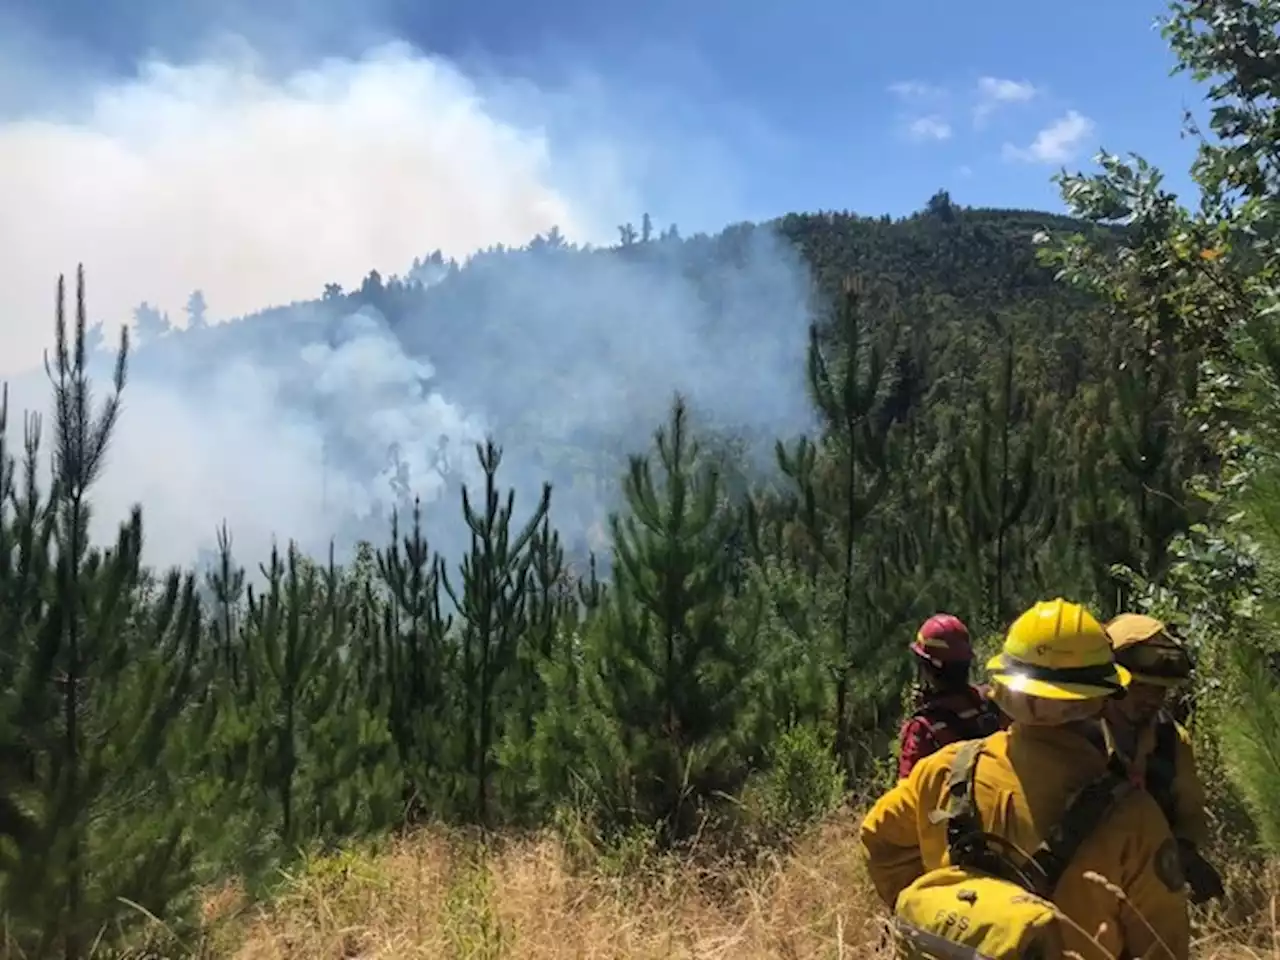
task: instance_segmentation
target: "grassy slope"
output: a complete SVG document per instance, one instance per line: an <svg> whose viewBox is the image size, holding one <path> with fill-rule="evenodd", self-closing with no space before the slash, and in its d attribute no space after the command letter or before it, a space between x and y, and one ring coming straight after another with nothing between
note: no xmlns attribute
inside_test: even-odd
<svg viewBox="0 0 1280 960"><path fill-rule="evenodd" d="M427 829L391 843L380 852L342 855L310 862L289 883L273 908L244 907L234 887L216 892L205 903L210 932L203 956L258 960L317 958L454 958L458 960L656 958L762 960L766 958L886 958L884 916L868 883L857 842L857 816L846 810L819 826L789 854L752 866L728 864L715 868L686 861L577 866L566 845L547 835L496 840L483 857L458 837ZM1280 864L1267 869L1238 865L1226 871L1231 902L1227 909L1196 913L1195 959L1280 957L1280 927L1277 923Z"/></svg>

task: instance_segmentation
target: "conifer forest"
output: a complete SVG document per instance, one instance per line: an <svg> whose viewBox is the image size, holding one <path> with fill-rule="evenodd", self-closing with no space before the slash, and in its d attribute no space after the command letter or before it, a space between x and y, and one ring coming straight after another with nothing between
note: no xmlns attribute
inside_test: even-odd
<svg viewBox="0 0 1280 960"><path fill-rule="evenodd" d="M1197 679L1177 708L1194 733L1221 859L1263 867L1280 855L1280 459L1280 3L1184 0L1171 7L1164 36L1206 97L1193 196L1174 197L1142 159L1103 153L1093 171L1058 177L1068 214L960 207L942 190L900 221L841 212L798 213L683 239L676 228L622 226L616 247L580 248L554 234L462 264L435 262L433 280L371 276L357 291L331 285L313 302L233 323L284 324L291 308L342 317L371 305L397 330L462 303L509 270L588 269L600 261L676 264L714 304L746 247L764 235L797 252L811 279L813 308L800 367L813 427L766 443L700 414L696 391L674 394L647 426L650 442L606 457L612 500L593 545L557 526L556 500L600 455L594 439L557 438L541 493L509 479L502 436L475 445L469 477L427 509L411 491L351 553L305 554L282 528L274 552L242 556L230 515L213 554L169 570L144 563L149 504L112 518L113 538L90 538L97 483L115 469L111 439L129 410L131 343L123 336L109 377L88 369L94 264L59 283L44 414L6 405L0 416L0 904L5 956L78 960L151 943L161 918L171 954L199 928L202 890L233 876L266 903L300 859L436 824L484 838L571 830L610 850L639 841L666 853L781 850L843 803L856 808L894 781L896 738L914 674L905 648L921 620L942 609L963 617L981 648L974 677L1012 619L1037 600L1060 596L1086 603L1100 618L1145 611L1171 622L1194 651ZM438 364L502 335L494 324L460 325L430 351ZM536 425L511 443L538 448ZM169 336L212 336L213 326Z"/></svg>

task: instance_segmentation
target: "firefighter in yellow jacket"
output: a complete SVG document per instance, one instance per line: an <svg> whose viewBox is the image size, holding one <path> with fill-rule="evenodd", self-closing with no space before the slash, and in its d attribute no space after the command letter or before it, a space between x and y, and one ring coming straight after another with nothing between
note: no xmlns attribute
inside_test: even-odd
<svg viewBox="0 0 1280 960"><path fill-rule="evenodd" d="M984 740L972 773L972 799L980 829L1016 851L1035 851L1063 817L1071 797L1106 774L1108 761L1089 736L1107 700L1122 691L1129 674L1115 663L1107 635L1096 619L1080 605L1058 599L1038 604L1011 624L1001 653L988 662L996 702L1012 720L1011 727ZM1108 956L1188 958L1189 924L1185 885L1175 839L1151 794L1129 787L1118 779L1117 798L1096 826L1081 837L1053 887L1052 901L1068 922L1062 924L1061 945L1085 958ZM948 829L941 814L954 791L949 772L965 744L952 744L925 759L872 807L860 830L871 878L881 898L891 907L900 907L898 895L927 873L948 863ZM1119 888L1123 901L1098 878Z"/></svg>
<svg viewBox="0 0 1280 960"><path fill-rule="evenodd" d="M1209 840L1205 795L1197 770L1190 736L1165 707L1168 693L1191 678L1192 666L1186 650L1161 621L1145 615L1125 613L1106 624L1117 662L1128 669L1132 678L1124 697L1107 703L1101 728L1107 752L1134 784L1150 792L1164 812L1181 851L1183 869L1191 889L1192 902L1202 902L1223 895L1222 880L1201 853Z"/></svg>

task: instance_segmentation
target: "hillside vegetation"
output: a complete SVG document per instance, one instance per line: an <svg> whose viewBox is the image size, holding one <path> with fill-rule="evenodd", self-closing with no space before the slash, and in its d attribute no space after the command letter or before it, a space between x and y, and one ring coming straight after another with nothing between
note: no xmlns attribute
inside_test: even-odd
<svg viewBox="0 0 1280 960"><path fill-rule="evenodd" d="M520 348L494 319L469 325L446 305L511 296L505 278L629 259L672 258L713 302L749 278L747 248L782 237L812 268L816 312L800 367L815 429L779 440L768 482L740 467L735 423L700 421L697 389L676 396L619 472L620 507L608 517L607 578L591 563L571 565L549 511L558 487L515 496L497 442L478 445L474 478L458 493L466 549L445 559L417 509L398 511L382 544L363 543L349 564L283 547L268 557L237 557L230 532L209 571L144 566L145 507L123 517L115 540L91 545L86 530L127 382L127 340L112 383L88 383L83 276L77 278L75 309L59 310L51 369L56 402L48 422L0 416L0 905L4 956L481 957L865 957L883 948L881 914L868 892L855 842L858 809L891 781L893 742L910 678L904 647L917 622L941 608L961 614L989 649L1014 615L1054 594L1085 601L1100 616L1147 610L1178 626L1198 658L1197 680L1178 707L1196 734L1228 899L1197 912L1197 957L1278 956L1276 858L1280 853L1280 687L1275 580L1280 556L1280 351L1276 232L1280 3L1204 2L1172 6L1167 35L1181 62L1213 82L1214 126L1195 169L1200 212L1178 206L1146 165L1104 156L1099 174L1061 180L1076 221L1030 212L957 209L943 193L902 223L820 213L688 240L625 227L614 250L576 250L542 237L524 251L491 251L462 266L431 262L430 283L371 277L357 293L330 288L319 306L343 314L372 303L406 344L420 339L447 378L451 350L506 349L496 362L518 380ZM245 319L268 341L290 312ZM725 344L737 337L733 314L710 310ZM54 454L51 482L38 457L41 443ZM217 327L172 335L217 338Z"/></svg>
<svg viewBox="0 0 1280 960"><path fill-rule="evenodd" d="M193 294L185 329L175 329L145 303L136 313L141 349L133 352L134 400L171 407L186 430L210 435L209 452L191 451L211 465L259 455L296 476L289 504L239 505L211 489L205 499L236 508L234 527L240 541L264 553L273 533L297 537L316 553L335 535L341 550L357 539L382 540L392 504L406 514L420 496L430 518L433 544L453 561L470 539L454 509L435 509L440 496L457 501L461 484L480 480L471 447L490 431L504 448L504 481L529 503L547 480L556 488L551 514L572 563L583 564L592 548L607 565L607 513L621 505L620 476L668 413L673 391L684 393L699 421L704 442L733 453L732 470L756 480L771 470L774 442L813 430L815 417L805 384L806 327L813 314L827 312L849 275L870 278L896 296L914 367L902 388L973 375L991 344L990 313L1024 340L1044 330L1067 331L1084 301L1036 263L1033 233L1072 225L1066 218L1013 211L960 210L940 192L921 214L898 222L841 214L795 215L770 224L739 224L710 237L623 227L617 247L583 250L553 232L523 248L482 251L460 265L433 253L399 278L371 274L351 293L330 284L321 298L209 325L203 295ZM312 449L288 458L297 432L324 438L323 491ZM124 424L122 445L147 451L153 446L133 439L152 418L142 413ZM155 505L156 530L170 530L169 504ZM283 529L271 506L285 507L294 529ZM110 356L96 348L90 354L106 376ZM299 516L297 502L315 502L314 517ZM268 449L261 436L265 422L278 434ZM223 515L210 503L203 516ZM236 428L239 443L224 440Z"/></svg>

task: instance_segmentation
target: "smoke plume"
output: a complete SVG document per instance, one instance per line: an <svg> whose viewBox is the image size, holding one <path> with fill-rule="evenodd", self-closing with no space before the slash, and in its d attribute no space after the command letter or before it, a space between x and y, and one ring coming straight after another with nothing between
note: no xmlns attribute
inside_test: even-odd
<svg viewBox="0 0 1280 960"><path fill-rule="evenodd" d="M0 84L0 375L11 380L11 407L47 410L49 387L37 363L51 341L54 279L85 262L100 395L108 388L111 354L121 324L137 322L137 339L121 424L95 499L96 535L106 535L132 502L143 502L149 561L186 564L210 543L225 518L244 561L259 560L277 537L320 552L329 538L382 537L390 510L420 496L440 547L459 547L457 483L476 480L474 445L490 434L509 448L500 478L530 507L544 478L556 480L557 519L587 539L612 501L607 476L623 451L642 449L678 388L714 421L750 431L786 432L808 423L799 377L809 281L796 256L765 229L645 255L570 250L554 239L595 245L617 241L616 224L637 219L649 197L628 156L680 153L671 137L636 152L642 134L582 128L554 141L542 119L572 106L560 90L522 120L511 108L538 100L525 80L508 97L491 75L481 82L403 42L378 43L358 55L282 59L239 41L178 58L151 57L127 77L88 70L54 74L32 60L5 59ZM727 264L694 282L689 261L715 248ZM550 235L554 242L507 253L482 252ZM426 291L383 285L394 274ZM336 288L361 289L368 297L338 297Z"/></svg>

